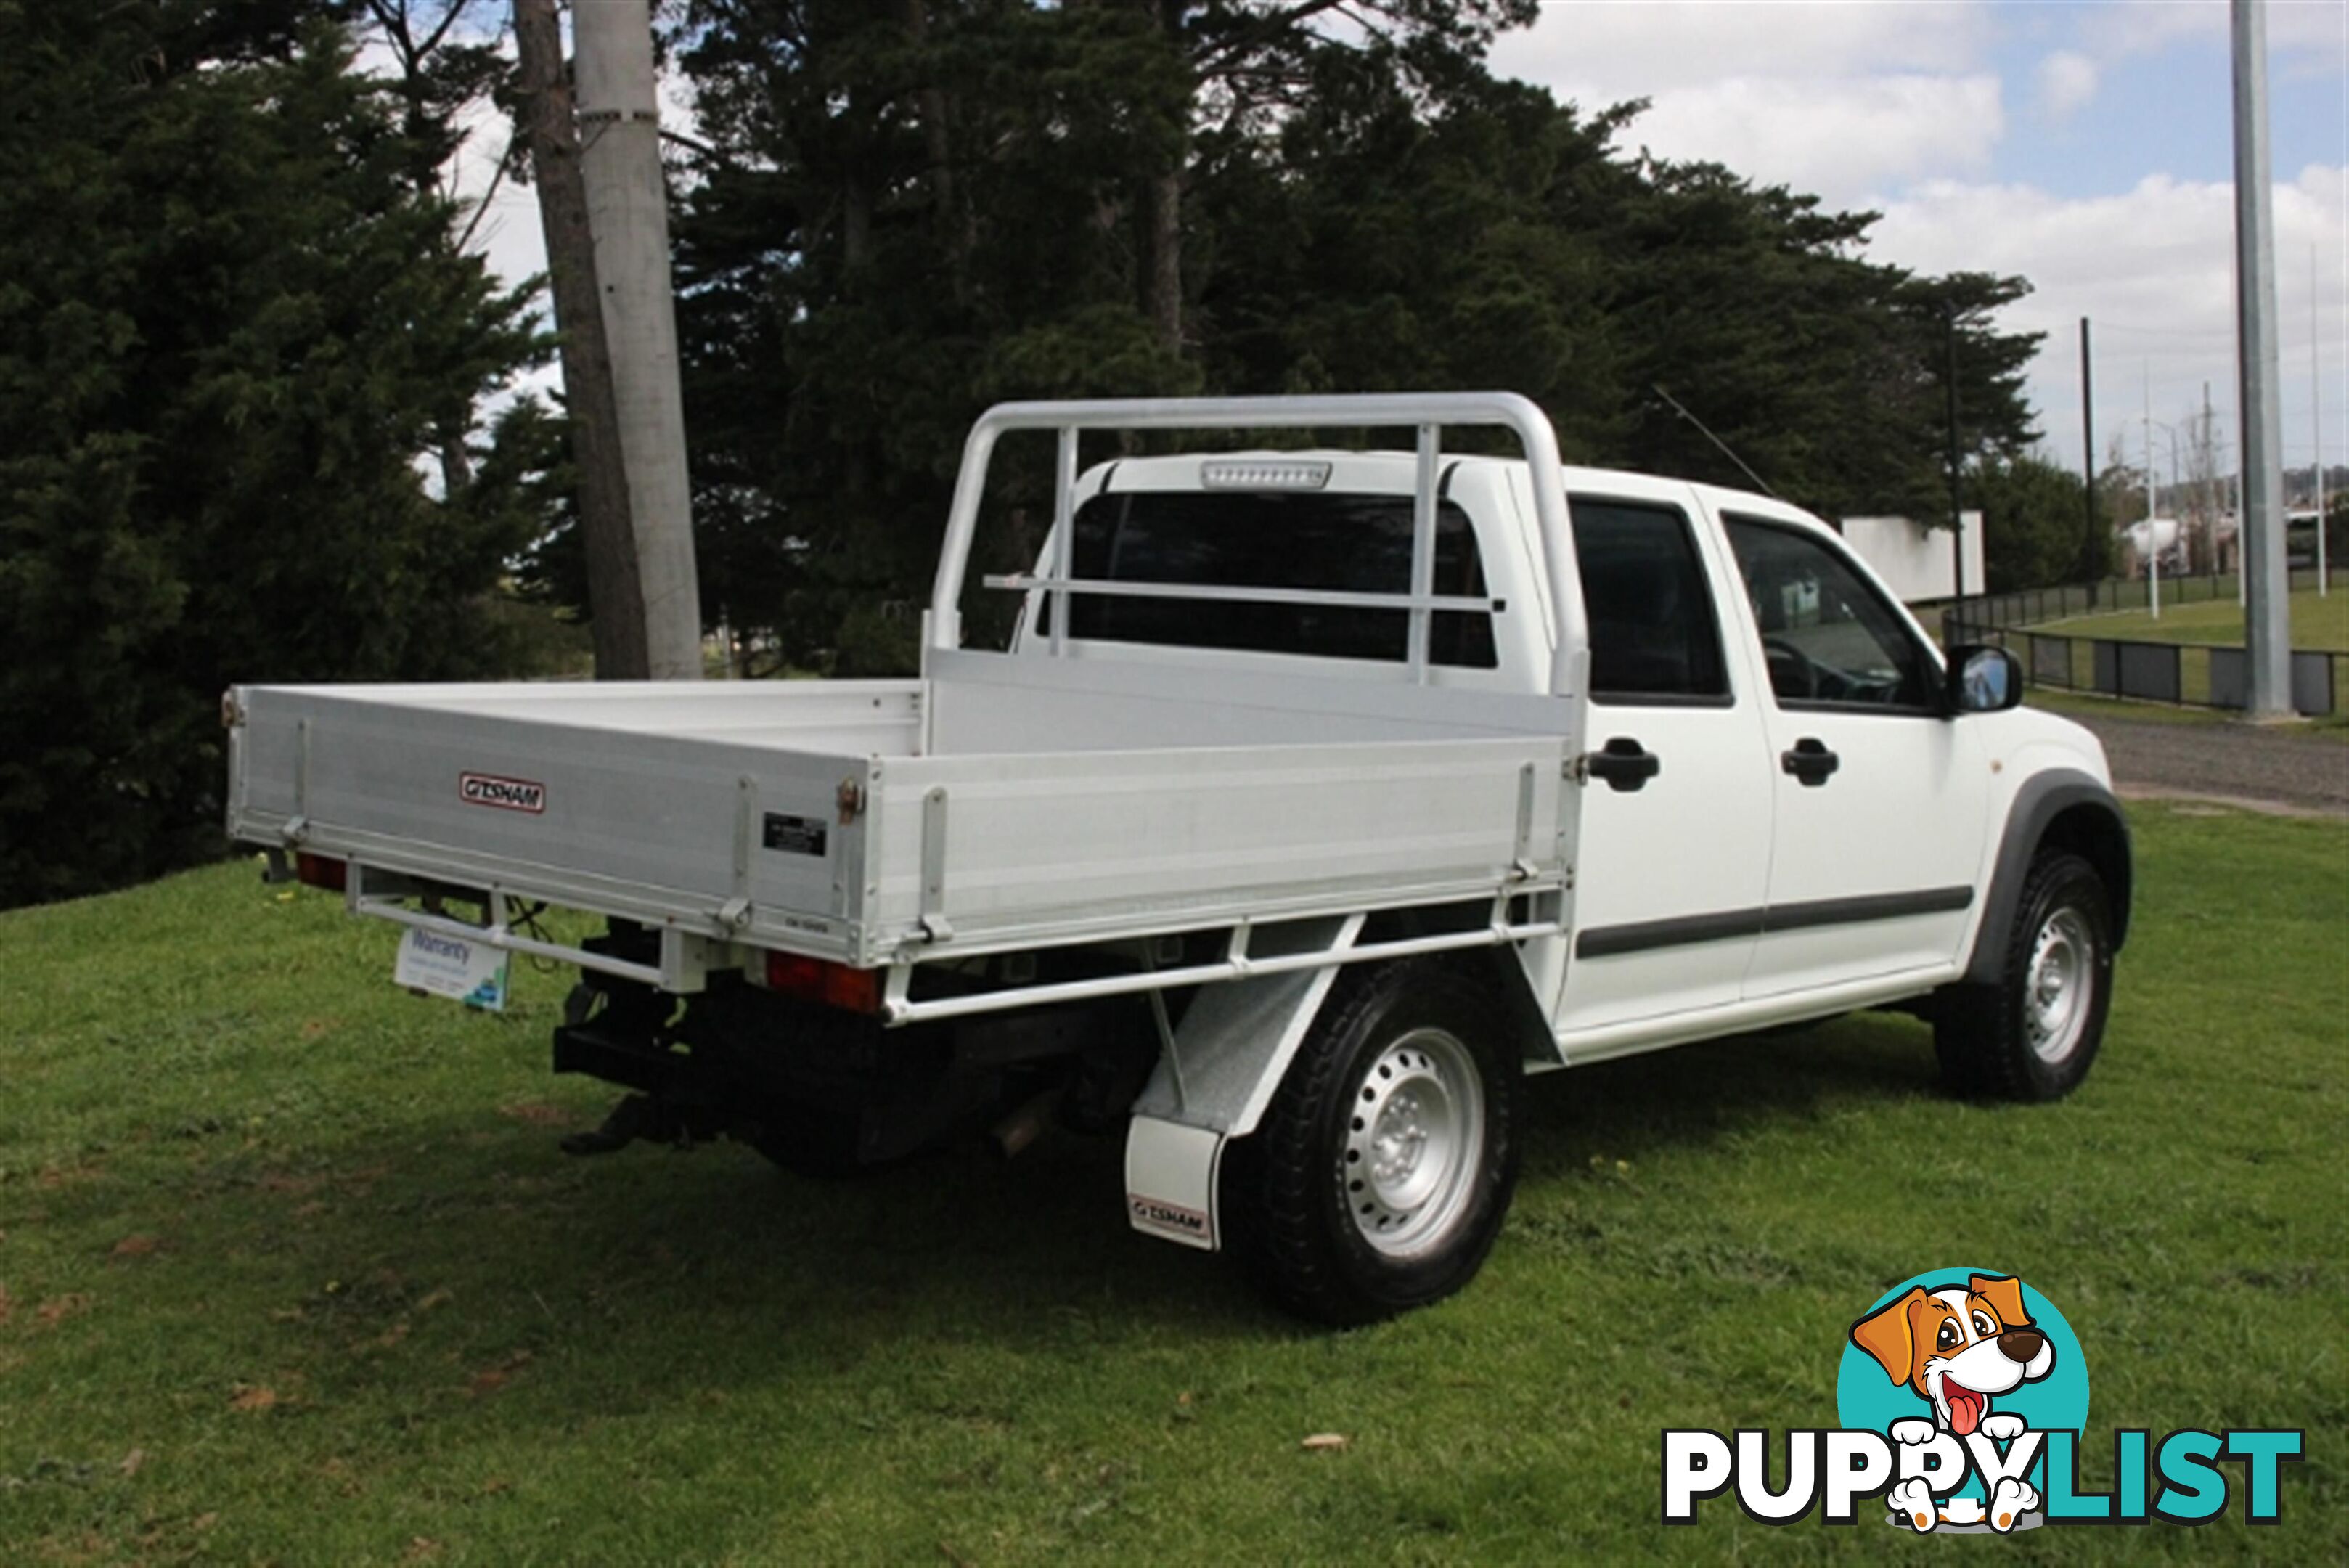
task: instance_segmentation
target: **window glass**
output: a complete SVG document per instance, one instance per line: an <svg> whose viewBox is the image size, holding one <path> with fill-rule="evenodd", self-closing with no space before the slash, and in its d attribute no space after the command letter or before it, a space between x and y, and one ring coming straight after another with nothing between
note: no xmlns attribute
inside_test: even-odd
<svg viewBox="0 0 2349 1568"><path fill-rule="evenodd" d="M1413 500L1397 495L1139 491L1094 496L1079 507L1075 527L1074 576L1081 579L1405 595L1410 591ZM1408 611L1394 609L1108 597L1071 595L1070 633L1086 639L1350 659L1402 660L1408 657ZM1445 501L1438 509L1433 586L1437 595L1479 597L1486 591L1472 525L1460 506ZM1490 613L1439 610L1430 621L1430 659L1437 665L1490 669L1497 664ZM1049 598L1040 626L1050 630Z"/></svg>
<svg viewBox="0 0 2349 1568"><path fill-rule="evenodd" d="M1773 689L1781 703L1921 709L1930 707L1930 661L1893 609L1831 546L1795 529L1733 515L1727 521L1728 533L1760 631Z"/></svg>
<svg viewBox="0 0 2349 1568"><path fill-rule="evenodd" d="M1590 685L1595 701L1635 703L1678 699L1726 699L1729 691L1716 617L1688 522L1682 513L1671 507L1575 497L1570 501L1570 514L1591 645Z"/></svg>

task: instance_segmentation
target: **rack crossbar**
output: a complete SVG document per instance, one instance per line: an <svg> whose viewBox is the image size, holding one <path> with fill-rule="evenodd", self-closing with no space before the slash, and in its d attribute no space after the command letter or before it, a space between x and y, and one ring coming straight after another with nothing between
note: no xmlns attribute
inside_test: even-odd
<svg viewBox="0 0 2349 1568"><path fill-rule="evenodd" d="M988 589L1019 592L1045 591L1054 594L1056 604L1063 595L1296 605L1322 607L1359 607L1402 611L1444 610L1486 613L1505 611L1507 600L1490 597L1235 587L1033 576L1030 574L987 574L981 581Z"/></svg>
<svg viewBox="0 0 2349 1568"><path fill-rule="evenodd" d="M1503 945L1561 935L1565 928L1557 921L1521 924L1497 923L1467 930L1370 944L1256 958L1237 950L1223 960L1185 967L922 1001L904 996L902 979L892 984L883 1008L890 1024L902 1024L953 1018L1016 1007L1080 1001L1364 962Z"/></svg>

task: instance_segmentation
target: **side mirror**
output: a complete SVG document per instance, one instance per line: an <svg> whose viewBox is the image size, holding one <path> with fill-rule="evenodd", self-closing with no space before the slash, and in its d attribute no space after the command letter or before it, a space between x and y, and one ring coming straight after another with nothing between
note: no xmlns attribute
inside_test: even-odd
<svg viewBox="0 0 2349 1568"><path fill-rule="evenodd" d="M1946 711L1951 714L2002 711L2018 706L2023 694L2023 673L2019 659L2006 649L1986 645L1961 645L1949 651L1945 694Z"/></svg>

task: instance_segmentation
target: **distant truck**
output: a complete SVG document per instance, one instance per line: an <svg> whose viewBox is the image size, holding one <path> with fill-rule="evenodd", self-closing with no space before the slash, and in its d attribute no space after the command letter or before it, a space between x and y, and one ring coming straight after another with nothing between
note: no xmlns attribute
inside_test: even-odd
<svg viewBox="0 0 2349 1568"><path fill-rule="evenodd" d="M2140 576L2147 568L2146 564L2158 556L2161 571L2173 575L2182 574L2187 569L2183 524L2176 518L2154 517L2127 524L2118 531Z"/></svg>
<svg viewBox="0 0 2349 1568"><path fill-rule="evenodd" d="M1135 1230L1233 1253L1278 1303L1313 1319L1356 1324L1439 1299L1474 1276L1497 1235L1517 1177L1523 1078L1634 1053L1883 1007L1926 1016L1947 1080L1963 1093L2048 1100L2077 1085L2097 1053L2130 904L2130 847L2096 741L2063 719L2017 708L2021 672L1998 648L1938 649L1831 530L1780 502L1662 478L1562 466L1545 416L1509 394L1008 404L973 430L946 531L919 680L733 684L237 687L229 693L231 833L362 913L405 925L404 975L494 1002L490 961L516 951L575 963L585 976L553 1044L555 1064L634 1091L582 1151L655 1137L737 1137L796 1171L849 1174L987 1128L1014 1148L1046 1123L1125 1136L1124 1208ZM1054 521L1034 569L988 581L1021 605L1007 652L963 647L960 608L991 457L1002 434L1055 433ZM1077 462L1080 431L1414 428L1415 452L1246 451ZM1446 454L1443 427L1513 431L1525 460ZM567 944L532 919L549 904L599 916L601 933Z"/></svg>

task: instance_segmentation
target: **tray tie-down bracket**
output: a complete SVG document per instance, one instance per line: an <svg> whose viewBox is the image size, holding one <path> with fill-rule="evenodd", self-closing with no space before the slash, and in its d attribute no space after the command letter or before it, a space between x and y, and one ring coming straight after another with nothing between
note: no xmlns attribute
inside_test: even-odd
<svg viewBox="0 0 2349 1568"><path fill-rule="evenodd" d="M718 912L718 922L731 931L741 931L750 925L753 912L750 882L759 821L758 787L752 777L739 776L734 829L730 896Z"/></svg>
<svg viewBox="0 0 2349 1568"><path fill-rule="evenodd" d="M947 941L955 935L952 924L945 913L946 869L949 794L943 785L928 789L923 799L918 929L923 940L933 943Z"/></svg>

